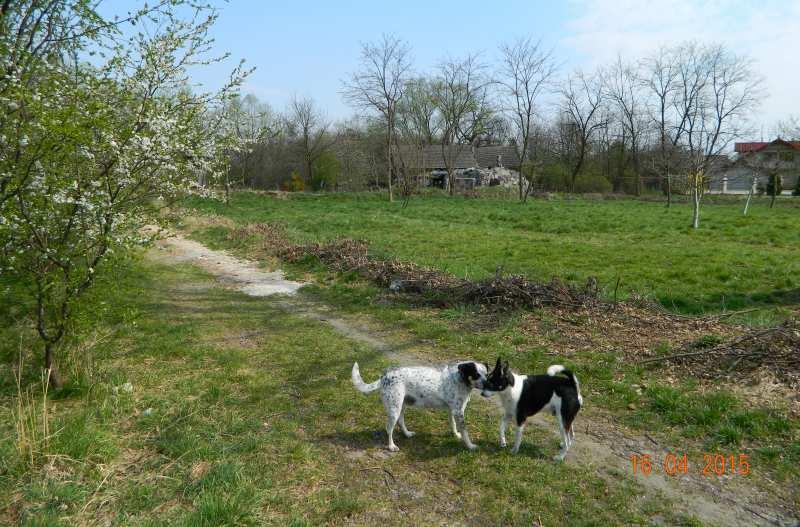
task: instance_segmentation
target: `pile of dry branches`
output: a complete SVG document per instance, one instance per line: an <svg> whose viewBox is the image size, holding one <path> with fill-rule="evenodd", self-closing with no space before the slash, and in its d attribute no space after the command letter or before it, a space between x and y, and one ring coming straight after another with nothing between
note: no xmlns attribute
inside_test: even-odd
<svg viewBox="0 0 800 527"><path fill-rule="evenodd" d="M673 354L646 359L639 362L646 363L670 361L685 367L698 376L708 378L722 377L735 372L744 372L766 367L771 370L780 377L797 379L800 375L800 319L788 319L777 327L748 329L744 334L731 340L701 349L690 350L685 349Z"/></svg>
<svg viewBox="0 0 800 527"><path fill-rule="evenodd" d="M320 243L312 243L301 245L291 243L282 226L269 223L259 223L241 227L232 232L229 239L240 240L256 235L263 239L263 248L270 254L290 262L297 262L309 256L315 257L331 269L338 272L353 272L395 292L418 296L426 302L439 306L470 304L486 306L500 310L509 309L534 308L544 306L580 307L598 303L596 281L590 280L584 288L579 288L555 279L548 283L539 283L517 275L502 275L499 271L492 277L478 281L463 279L441 271L403 261L378 257L370 253L368 246L365 242L346 238Z"/></svg>

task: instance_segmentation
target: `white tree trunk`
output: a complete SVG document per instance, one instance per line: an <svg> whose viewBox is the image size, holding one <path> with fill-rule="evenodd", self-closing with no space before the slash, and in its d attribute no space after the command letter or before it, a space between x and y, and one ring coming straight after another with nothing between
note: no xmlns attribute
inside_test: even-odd
<svg viewBox="0 0 800 527"><path fill-rule="evenodd" d="M693 220L692 225L694 229L699 229L700 212L700 208L701 192L699 188L695 187L692 192L693 202Z"/></svg>
<svg viewBox="0 0 800 527"><path fill-rule="evenodd" d="M752 184L751 187L748 193L746 201L743 212L743 216L746 216L748 212L749 207L753 193L753 188Z"/></svg>

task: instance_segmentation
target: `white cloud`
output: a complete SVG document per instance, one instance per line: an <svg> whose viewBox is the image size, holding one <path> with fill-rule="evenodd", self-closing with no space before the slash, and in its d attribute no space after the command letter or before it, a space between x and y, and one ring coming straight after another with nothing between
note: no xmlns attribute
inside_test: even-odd
<svg viewBox="0 0 800 527"><path fill-rule="evenodd" d="M728 0L707 1L689 0L576 0L569 5L572 17L567 26L568 34L561 42L562 46L575 52L580 63L587 67L594 67L611 61L619 54L632 59L640 57L662 45L669 45L688 40L721 43L738 54L745 54L754 60L754 69L764 77L765 96L756 120L768 130L779 120L791 114L800 114L800 54L797 49L800 42L800 2L777 1L756 3Z"/></svg>

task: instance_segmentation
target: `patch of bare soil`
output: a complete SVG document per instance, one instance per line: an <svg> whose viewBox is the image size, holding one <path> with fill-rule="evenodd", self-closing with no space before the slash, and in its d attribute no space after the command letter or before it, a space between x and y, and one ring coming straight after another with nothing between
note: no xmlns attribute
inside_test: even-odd
<svg viewBox="0 0 800 527"><path fill-rule="evenodd" d="M532 332L540 332L545 339L555 334L570 335L569 340L548 340L547 345L564 353L574 353L585 347L598 346L611 350L650 356L653 344L667 338L670 343L688 342L710 333L732 336L740 335L743 329L726 326L713 319L666 320L661 316L623 306L617 310L567 309L554 311L556 316L546 321L532 314L528 321ZM723 525L797 525L797 512L789 509L792 499L787 494L792 491L775 484L764 487L759 480L758 486L746 478L709 478L695 474L682 474L672 477L655 468L650 475L636 475L642 494L658 492L682 510L710 524ZM161 241L150 255L162 262L183 262L197 265L215 275L222 284L255 296L285 294L272 301L294 313L327 323L342 334L388 355L398 362L420 361L417 356L400 352L369 325L356 323L325 306L295 294L301 284L286 280L280 272L267 273L258 269L256 263L236 258L221 251L213 251L196 242L174 236ZM648 437L628 433L615 424L612 418L593 410L591 418L580 419L576 427L577 437L567 462L597 468L598 473L612 480L632 474L630 454L649 454L660 463L669 450ZM552 422L542 423L547 417L539 417L533 421L555 432ZM643 322L637 327L629 327L630 319L637 318ZM643 328L656 327L642 335Z"/></svg>

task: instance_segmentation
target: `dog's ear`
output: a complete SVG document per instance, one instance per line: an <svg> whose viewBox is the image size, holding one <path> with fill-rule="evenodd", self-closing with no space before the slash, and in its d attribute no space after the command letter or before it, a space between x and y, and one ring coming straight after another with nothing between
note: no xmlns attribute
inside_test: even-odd
<svg viewBox="0 0 800 527"><path fill-rule="evenodd" d="M500 370L502 369L501 360L502 359L498 356L495 366L495 369Z"/></svg>
<svg viewBox="0 0 800 527"><path fill-rule="evenodd" d="M509 363L506 361L504 361L503 366L503 371L502 369L503 374L510 386L513 386L515 382L515 379L513 374L510 369Z"/></svg>
<svg viewBox="0 0 800 527"><path fill-rule="evenodd" d="M490 372L490 367L489 367L488 363L485 362L482 363L485 367L488 375L489 370Z"/></svg>
<svg viewBox="0 0 800 527"><path fill-rule="evenodd" d="M474 362L471 362L458 365L459 374L461 375L462 381L466 383L467 385L471 385L470 379L479 377L478 373L477 368Z"/></svg>

